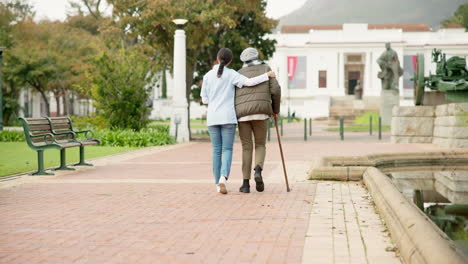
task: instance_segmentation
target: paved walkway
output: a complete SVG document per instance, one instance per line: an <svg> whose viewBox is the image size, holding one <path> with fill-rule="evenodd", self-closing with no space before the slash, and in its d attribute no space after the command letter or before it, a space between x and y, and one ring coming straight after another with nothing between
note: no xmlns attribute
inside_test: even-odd
<svg viewBox="0 0 468 264"><path fill-rule="evenodd" d="M19 179L0 182L0 263L10 264L65 263L286 263L399 263L387 233L373 207L371 199L360 183L316 182L304 180L307 172L320 157L330 155L347 155L399 151L429 151L437 148L430 145L394 145L373 139L368 144L355 139L342 142L335 140L285 141L284 147L292 191L288 194L285 189L278 147L274 141L268 144L268 154L264 172L266 185L265 193L242 194L237 191L241 183L241 145L236 143L228 195L217 194L212 182L210 144L206 142L149 148L129 153L97 159L93 168L81 168L75 172L60 172L56 176L38 177L24 176Z"/></svg>

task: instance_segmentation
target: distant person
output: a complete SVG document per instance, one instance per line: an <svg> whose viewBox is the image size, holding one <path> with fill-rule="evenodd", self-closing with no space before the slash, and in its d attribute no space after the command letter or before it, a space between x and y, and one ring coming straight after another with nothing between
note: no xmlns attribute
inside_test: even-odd
<svg viewBox="0 0 468 264"><path fill-rule="evenodd" d="M269 77L275 77L275 74L271 71L259 74L254 78L248 78L227 67L231 62L233 57L232 50L225 48L221 48L217 55L217 63L209 72L204 75L201 92L202 102L208 106L207 113L207 123L213 150L213 171L217 192L227 195L227 182L230 172L232 158L233 144L237 122L237 119L234 105L235 87L241 88L244 86L253 86L269 80Z"/></svg>
<svg viewBox="0 0 468 264"><path fill-rule="evenodd" d="M266 153L266 143L268 120L271 116L275 117L280 111L281 90L280 86L275 78L271 78L268 82L264 82L252 87L240 89L236 89L236 98L235 102L239 128L239 135L241 140L243 152L242 153L242 163L243 183L239 191L245 193L250 193L250 182L252 169L253 149L254 142L255 142L255 156L254 179L256 183L256 189L259 193L264 191L264 184L262 174ZM259 55L257 50L253 48L247 48L242 53L240 58L244 63L243 68L239 70L239 73L248 77L259 76L257 75L271 71L271 69L265 62L259 60ZM255 138L253 143L252 137Z"/></svg>

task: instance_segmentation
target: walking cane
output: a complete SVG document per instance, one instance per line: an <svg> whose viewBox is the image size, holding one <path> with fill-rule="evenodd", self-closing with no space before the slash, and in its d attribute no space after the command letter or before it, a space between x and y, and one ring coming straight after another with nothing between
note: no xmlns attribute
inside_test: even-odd
<svg viewBox="0 0 468 264"><path fill-rule="evenodd" d="M278 128L278 120L276 114L274 117L276 129L279 146L282 162L285 179L286 186L287 188L287 192L290 192L290 188L289 187L287 174L285 164L283 152L282 147L281 140Z"/></svg>

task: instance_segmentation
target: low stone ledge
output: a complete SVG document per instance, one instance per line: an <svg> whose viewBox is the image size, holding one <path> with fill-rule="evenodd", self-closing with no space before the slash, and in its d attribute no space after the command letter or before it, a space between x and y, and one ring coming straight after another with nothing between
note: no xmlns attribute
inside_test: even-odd
<svg viewBox="0 0 468 264"><path fill-rule="evenodd" d="M434 117L393 117L391 125L391 135L394 136L432 136L434 127Z"/></svg>
<svg viewBox="0 0 468 264"><path fill-rule="evenodd" d="M432 143L433 139L433 137L431 136L393 136L392 134L391 139L391 143L400 143L404 144L415 143Z"/></svg>
<svg viewBox="0 0 468 264"><path fill-rule="evenodd" d="M332 156L323 158L317 167L343 167L347 166L352 167L360 166L365 167L377 167L381 168L394 167L404 167L433 166L456 165L468 165L468 150L463 150L457 149L450 151L415 152L380 153L362 156Z"/></svg>
<svg viewBox="0 0 468 264"><path fill-rule="evenodd" d="M434 138L441 137L441 138L458 139L468 139L468 126L464 127L443 126L435 126L434 131Z"/></svg>
<svg viewBox="0 0 468 264"><path fill-rule="evenodd" d="M467 261L459 250L455 246L451 240L441 231L415 206L404 197L393 184L390 179L377 169L371 167L366 170L363 177L366 184L380 214L383 218L391 234L393 240L397 245L400 251L400 254L405 263L420 264L438 264L442 263L461 264Z"/></svg>
<svg viewBox="0 0 468 264"><path fill-rule="evenodd" d="M452 103L447 105L447 115L452 116L464 116L468 115L468 103Z"/></svg>
<svg viewBox="0 0 468 264"><path fill-rule="evenodd" d="M319 167L312 169L309 173L309 180L325 180L346 181L358 181L362 179L362 176L367 167Z"/></svg>
<svg viewBox="0 0 468 264"><path fill-rule="evenodd" d="M373 166L374 163L368 160L367 156L329 156L321 159L320 166L365 166L365 167L369 166Z"/></svg>
<svg viewBox="0 0 468 264"><path fill-rule="evenodd" d="M436 111L435 109L436 116L453 116L468 115L468 103L449 103L451 104L447 104L436 106Z"/></svg>
<svg viewBox="0 0 468 264"><path fill-rule="evenodd" d="M436 117L434 121L434 125L437 127L438 126L448 126L457 127L459 126L468 127L468 115L464 116L446 116Z"/></svg>
<svg viewBox="0 0 468 264"><path fill-rule="evenodd" d="M398 106L400 107L395 107L392 109L392 113L393 117L434 117L435 115L435 107L433 106Z"/></svg>

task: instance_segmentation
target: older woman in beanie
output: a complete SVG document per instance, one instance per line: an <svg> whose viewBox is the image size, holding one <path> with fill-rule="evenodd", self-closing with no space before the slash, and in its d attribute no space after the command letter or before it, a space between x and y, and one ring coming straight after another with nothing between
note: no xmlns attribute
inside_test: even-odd
<svg viewBox="0 0 468 264"><path fill-rule="evenodd" d="M264 184L262 176L262 171L264 167L264 162L266 154L266 143L268 119L272 116L277 115L280 111L281 88L275 78L270 78L269 81L261 83L251 87L236 88L235 107L238 120L239 135L242 143L242 161L243 183L239 191L245 193L250 193L250 183L252 168L253 150L255 144L255 156L254 179L256 183L256 190L260 192L264 191ZM240 58L244 63L243 68L237 72L249 78L251 78L268 72L272 70L267 64L259 59L259 55L257 50L253 48L247 48L241 54Z"/></svg>

